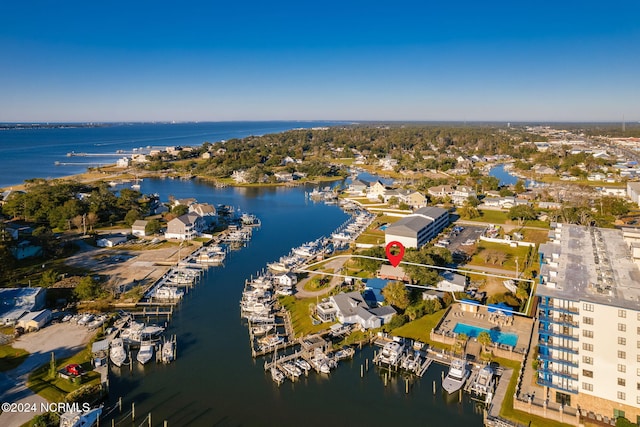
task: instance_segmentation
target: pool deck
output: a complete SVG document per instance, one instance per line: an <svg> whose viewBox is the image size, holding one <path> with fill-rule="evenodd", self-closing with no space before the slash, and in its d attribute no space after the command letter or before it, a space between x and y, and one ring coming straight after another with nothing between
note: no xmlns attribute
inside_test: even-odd
<svg viewBox="0 0 640 427"><path fill-rule="evenodd" d="M462 309L465 305L461 304L454 304L436 327L434 331L437 335L441 335L447 337L454 337L457 335L452 331L458 323L463 323L467 325L490 330L494 330L504 333L512 333L518 335L518 340L516 346L512 350L520 354L524 354L529 347L534 323L533 319L522 316L507 316L488 312L488 308L484 306L478 306L476 312L466 311ZM509 345L499 344L496 346L504 350L511 350ZM470 341L477 341L473 337Z"/></svg>

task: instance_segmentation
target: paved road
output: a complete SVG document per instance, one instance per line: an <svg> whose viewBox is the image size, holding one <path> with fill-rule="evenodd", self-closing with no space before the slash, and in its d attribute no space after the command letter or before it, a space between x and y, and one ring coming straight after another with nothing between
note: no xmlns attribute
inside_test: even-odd
<svg viewBox="0 0 640 427"><path fill-rule="evenodd" d="M15 369L0 374L0 402L36 405L37 412L25 412L19 413L3 412L0 416L0 426L19 426L29 421L37 414L41 413L40 406L48 401L35 394L25 386L30 372L50 361L52 351L56 360L73 355L83 349L89 341L93 333L88 331L86 327L68 323L61 323L52 325L35 332L23 335L12 344L14 348L22 348L31 353L23 363Z"/></svg>
<svg viewBox="0 0 640 427"><path fill-rule="evenodd" d="M304 289L304 286L314 275L310 273L309 277L300 281L296 286L296 297L301 298L309 298L323 295L328 293L332 289L342 283L345 280L341 277L331 276L331 281L328 287L317 291L309 291ZM339 274L340 270L349 258L344 257L342 258L337 258L321 266L322 270L332 268L334 273Z"/></svg>

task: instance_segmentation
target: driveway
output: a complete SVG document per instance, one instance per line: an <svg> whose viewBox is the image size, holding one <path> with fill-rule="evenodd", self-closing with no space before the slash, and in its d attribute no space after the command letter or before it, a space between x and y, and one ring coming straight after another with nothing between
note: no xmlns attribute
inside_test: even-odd
<svg viewBox="0 0 640 427"><path fill-rule="evenodd" d="M41 413L40 408L41 403L46 403L45 399L35 394L25 386L30 372L50 361L52 352L54 353L56 360L70 356L82 350L88 343L91 337L96 332L90 332L86 327L68 323L59 323L44 328L39 331L25 334L12 343L13 347L24 349L30 353L26 360L17 368L0 374L0 402L36 405L36 411L15 413L7 412L0 413L0 426L19 426L29 421L37 414Z"/></svg>

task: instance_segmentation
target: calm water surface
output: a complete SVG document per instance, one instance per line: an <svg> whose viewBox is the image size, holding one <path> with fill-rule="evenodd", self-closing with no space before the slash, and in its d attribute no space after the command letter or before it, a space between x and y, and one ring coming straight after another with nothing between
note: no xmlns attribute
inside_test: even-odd
<svg viewBox="0 0 640 427"><path fill-rule="evenodd" d="M278 388L263 368L264 359L252 360L247 329L240 319L239 302L245 279L299 244L328 234L348 218L339 208L305 201L304 188L215 189L196 181L146 180L141 184L144 193L158 192L165 200L169 194L179 198L194 197L203 202L229 204L258 215L262 221L262 226L247 247L230 254L223 268L211 268L206 276L181 303L171 322L167 333L178 335L178 360L170 365L134 365L133 370L113 368L111 379L111 397L113 402L122 395L124 408L130 408L133 401L136 406L137 426L150 411L154 425L161 425L164 419L171 426L240 426L401 425L405 424L482 426L482 414L466 395L460 404L457 396L446 397L441 394L439 383L444 368L434 364L423 378L412 382L410 394L405 394L404 377L396 374L385 388L381 372L371 364L364 378L360 378L360 365L373 356L373 348L365 348L351 361L344 362L328 376L313 374L295 383L286 382ZM438 384L438 393L432 394L433 380ZM131 424L124 421L119 425Z"/></svg>

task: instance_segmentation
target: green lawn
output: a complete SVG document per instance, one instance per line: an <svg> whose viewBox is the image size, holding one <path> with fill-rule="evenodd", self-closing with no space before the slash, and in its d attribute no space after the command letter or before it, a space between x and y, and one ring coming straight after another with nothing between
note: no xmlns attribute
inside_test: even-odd
<svg viewBox="0 0 640 427"><path fill-rule="evenodd" d="M518 225L517 221L508 220L507 211L489 210L480 210L481 217L475 218L469 221L484 222L494 224ZM549 223L544 221L533 220L531 221L527 221L522 225L525 227L539 227L548 229L550 227Z"/></svg>
<svg viewBox="0 0 640 427"><path fill-rule="evenodd" d="M392 333L395 335L400 336L427 343L433 347L444 348L449 348L441 343L431 341L429 337L431 331L443 317L447 309L443 309L435 313L428 315L422 317L393 330Z"/></svg>
<svg viewBox="0 0 640 427"><path fill-rule="evenodd" d="M516 259L518 259L519 265L521 272L524 265L528 247L518 247L514 248L506 244L481 241L478 247L477 253L474 255L469 263L471 265L506 269L515 271L516 267ZM492 262L494 261L485 262L484 254L492 251L498 252L506 254L503 264Z"/></svg>
<svg viewBox="0 0 640 427"><path fill-rule="evenodd" d="M318 325L313 325L310 313L310 305L315 305L319 300L315 298L310 298L298 299L293 296L286 296L282 297L279 297L279 301L282 306L289 311L295 336L298 337L316 333L328 328L333 324L331 323L322 323Z"/></svg>
<svg viewBox="0 0 640 427"><path fill-rule="evenodd" d="M10 344L0 346L0 372L4 372L13 369L17 367L27 358L29 354L26 350L13 348Z"/></svg>
<svg viewBox="0 0 640 427"><path fill-rule="evenodd" d="M27 386L35 393L41 396L51 402L64 402L69 393L87 385L93 385L100 384L100 374L90 370L92 369L90 361L91 356L90 347L88 346L83 350L70 358L56 360L56 364L57 370L61 369L68 364L76 363L81 365L87 373L81 377L82 379L75 382L57 376L52 379L49 372L51 366L47 363L31 373L27 382Z"/></svg>
<svg viewBox="0 0 640 427"><path fill-rule="evenodd" d="M383 232L364 232L356 239L355 243L368 244L374 244L376 245L385 243L385 237Z"/></svg>
<svg viewBox="0 0 640 427"><path fill-rule="evenodd" d="M514 395L521 363L520 362L499 358L494 358L494 361L498 362L503 367L513 369L513 373L504 398L500 412L500 416L506 419L525 425L529 425L533 427L537 426L564 427L570 427L570 424L562 423L514 409L513 407Z"/></svg>

